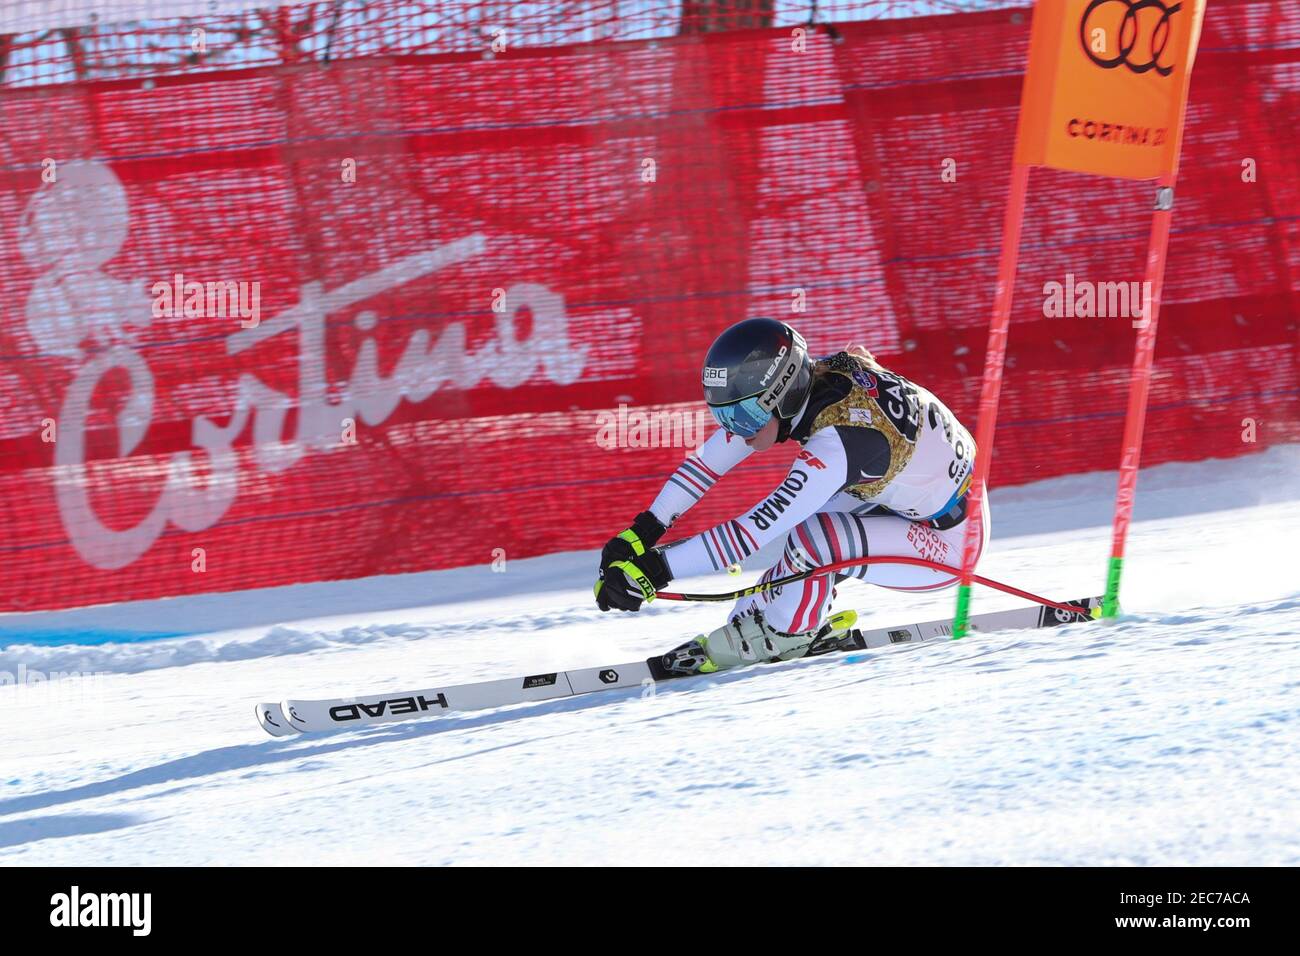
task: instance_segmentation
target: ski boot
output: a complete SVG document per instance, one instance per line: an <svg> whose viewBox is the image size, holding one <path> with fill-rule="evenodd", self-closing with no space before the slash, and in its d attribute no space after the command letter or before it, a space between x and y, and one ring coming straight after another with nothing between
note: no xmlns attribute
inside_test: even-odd
<svg viewBox="0 0 1300 956"><path fill-rule="evenodd" d="M707 635L701 635L648 662L656 679L706 674L754 663L796 659L846 649L844 642L852 639L851 629L856 621L856 612L849 610L833 615L819 630L785 634L772 629L757 610L734 618L729 623Z"/></svg>

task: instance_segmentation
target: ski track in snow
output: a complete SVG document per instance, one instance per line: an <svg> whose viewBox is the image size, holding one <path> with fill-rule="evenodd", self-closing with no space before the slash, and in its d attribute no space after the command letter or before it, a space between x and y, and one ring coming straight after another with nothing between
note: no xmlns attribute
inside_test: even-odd
<svg viewBox="0 0 1300 956"><path fill-rule="evenodd" d="M103 671L102 677L0 689L6 744L0 759L0 864L783 863L908 864L1235 865L1300 863L1300 820L1294 810L1300 732L1300 580L1290 545L1300 532L1299 447L1231 461L1159 466L1142 474L1125 578L1126 617L1118 623L975 635L962 642L935 642L749 669L642 692L633 690L282 740L267 738L252 718L256 701L395 690L637 660L719 623L726 606L656 604L638 616L603 615L590 606L591 552L512 562L504 575L478 568L34 615L0 615L0 670ZM980 571L1053 597L1099 593L1108 546L1113 474L1078 476L993 493L995 542ZM838 606L860 608L869 627L949 616L953 592L916 598L853 584L842 586ZM178 615L222 626L222 632L145 643L44 646L22 641L22 634L172 627ZM979 590L976 611L1015 606L1017 600ZM736 578L689 581L691 590L734 588Z"/></svg>

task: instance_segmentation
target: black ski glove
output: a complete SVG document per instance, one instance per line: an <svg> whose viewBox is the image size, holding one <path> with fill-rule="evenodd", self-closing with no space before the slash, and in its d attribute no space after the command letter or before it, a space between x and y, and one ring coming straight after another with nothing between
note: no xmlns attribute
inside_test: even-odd
<svg viewBox="0 0 1300 956"><path fill-rule="evenodd" d="M636 516L631 527L608 541L602 550L598 579L594 589L598 606L603 612L611 607L632 611L638 610L643 600L652 600L654 590L667 584L670 578L666 562L659 553L651 550L667 529L649 510ZM649 591L644 587L643 583L649 585ZM615 567L625 564L630 567Z"/></svg>
<svg viewBox="0 0 1300 956"><path fill-rule="evenodd" d="M631 527L609 540L602 549L600 564L600 570L607 568L613 561L634 560L655 546L666 530L652 512L646 511L636 516Z"/></svg>
<svg viewBox="0 0 1300 956"><path fill-rule="evenodd" d="M634 559L626 560L614 560L602 567L594 589L598 607L604 612L612 608L627 611L637 612L643 603L653 600L658 589L665 587L671 580L671 572L661 549L652 548Z"/></svg>

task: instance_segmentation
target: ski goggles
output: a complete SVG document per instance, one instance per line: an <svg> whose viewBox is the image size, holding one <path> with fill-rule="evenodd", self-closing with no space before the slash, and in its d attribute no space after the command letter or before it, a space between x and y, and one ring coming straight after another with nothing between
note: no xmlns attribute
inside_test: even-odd
<svg viewBox="0 0 1300 956"><path fill-rule="evenodd" d="M771 420L773 412L761 408L758 395L724 405L710 405L709 409L717 423L728 432L742 438L752 438Z"/></svg>

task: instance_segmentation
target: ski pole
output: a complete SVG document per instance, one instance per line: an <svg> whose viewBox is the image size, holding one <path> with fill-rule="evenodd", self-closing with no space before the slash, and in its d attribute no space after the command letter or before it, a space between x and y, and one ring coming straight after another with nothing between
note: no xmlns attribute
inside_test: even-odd
<svg viewBox="0 0 1300 956"><path fill-rule="evenodd" d="M709 602L731 601L809 578L816 575L835 572L846 568L876 564L895 564L917 566L950 573L960 579L961 569L925 559L900 556L879 556L844 560L730 592L717 594L685 593L660 591L655 596L667 600ZM1081 613L1078 606L1056 602L1024 590L978 575L972 575L971 580L978 584L1023 598L1048 607L1076 614Z"/></svg>

